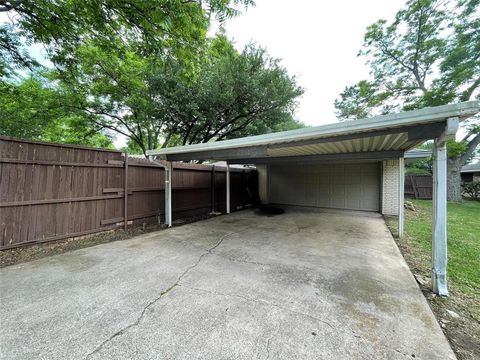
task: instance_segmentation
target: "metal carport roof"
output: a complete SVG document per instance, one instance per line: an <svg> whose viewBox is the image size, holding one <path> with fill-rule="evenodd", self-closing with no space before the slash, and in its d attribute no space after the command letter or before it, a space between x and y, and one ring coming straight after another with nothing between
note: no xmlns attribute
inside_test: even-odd
<svg viewBox="0 0 480 360"><path fill-rule="evenodd" d="M265 163L273 161L324 160L331 159L354 158L390 158L403 156L404 151L412 149L426 140L432 139L438 136L444 131L447 119L455 117L461 121L475 114L480 111L480 102L475 101L461 103L373 117L368 119L356 120L294 130L213 142L153 150L148 151L147 155L155 155L162 159L170 161L205 160L225 160L231 163Z"/></svg>

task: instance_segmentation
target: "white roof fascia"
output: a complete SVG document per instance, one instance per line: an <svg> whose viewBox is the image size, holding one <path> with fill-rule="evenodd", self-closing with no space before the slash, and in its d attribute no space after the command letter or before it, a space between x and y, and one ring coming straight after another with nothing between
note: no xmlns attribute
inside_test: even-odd
<svg viewBox="0 0 480 360"><path fill-rule="evenodd" d="M203 151L218 150L263 145L319 138L337 136L385 129L396 128L404 126L418 125L442 121L452 117L457 117L462 120L480 112L480 101L470 101L461 103L428 108L392 114L385 115L364 119L334 123L326 125L260 135L228 140L182 146L151 150L147 150L147 155L167 155Z"/></svg>
<svg viewBox="0 0 480 360"><path fill-rule="evenodd" d="M405 152L404 157L410 159L418 159L427 158L431 156L432 155L432 151L430 150L410 150Z"/></svg>

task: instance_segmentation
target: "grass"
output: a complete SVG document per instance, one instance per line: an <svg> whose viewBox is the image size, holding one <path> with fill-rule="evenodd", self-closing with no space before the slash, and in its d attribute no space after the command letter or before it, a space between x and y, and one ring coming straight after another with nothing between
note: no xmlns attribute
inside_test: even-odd
<svg viewBox="0 0 480 360"><path fill-rule="evenodd" d="M396 241L413 274L422 276L428 282L420 286L458 358L462 359L480 359L480 201L465 201L461 203L448 203L447 212L448 256L448 264L447 273L450 296L446 298L440 298L431 293L430 289L432 238L432 202L425 200L410 200L415 207L415 211L405 209L405 218L404 239ZM397 220L393 218L387 218L387 223L393 234L397 234ZM449 314L447 310L452 310L461 315L454 320Z"/></svg>
<svg viewBox="0 0 480 360"><path fill-rule="evenodd" d="M479 295L480 285L480 202L476 201L466 201L463 203L449 203L447 209L448 253L448 276L450 281L463 292L472 295ZM416 200L412 202L417 209L417 212L406 211L405 232L412 242L419 248L418 250L430 256L432 249L432 202L425 200Z"/></svg>

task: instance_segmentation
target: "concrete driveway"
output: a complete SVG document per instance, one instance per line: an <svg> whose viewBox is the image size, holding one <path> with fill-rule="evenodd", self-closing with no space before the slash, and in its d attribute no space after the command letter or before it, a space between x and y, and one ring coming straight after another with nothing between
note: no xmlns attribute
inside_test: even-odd
<svg viewBox="0 0 480 360"><path fill-rule="evenodd" d="M146 235L129 240L105 244L2 269L1 274L1 307L0 350L2 359L404 359L455 359L449 345L396 246L380 215L355 212L314 212L289 208L286 214L274 217L260 216L249 210Z"/></svg>

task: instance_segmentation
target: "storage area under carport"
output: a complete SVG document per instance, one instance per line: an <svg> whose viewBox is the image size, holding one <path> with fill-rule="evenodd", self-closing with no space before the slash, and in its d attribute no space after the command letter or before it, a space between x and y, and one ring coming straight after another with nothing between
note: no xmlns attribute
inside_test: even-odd
<svg viewBox="0 0 480 360"><path fill-rule="evenodd" d="M345 122L249 137L147 151L152 159L156 157L167 161L165 183L165 204L166 224L171 226L171 185L172 161L213 160L222 160L230 164L248 164L257 166L259 182L259 196L263 204L274 203L318 207L375 211L388 215L398 215L398 237L403 238L404 218L404 153L429 140L433 140L432 158L433 168L432 286L435 293L447 297L447 234L446 221L447 155L446 143L455 137L460 122L480 112L480 101L462 103L435 107ZM230 213L230 186L229 165L227 165L226 180L226 213Z"/></svg>

